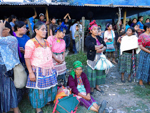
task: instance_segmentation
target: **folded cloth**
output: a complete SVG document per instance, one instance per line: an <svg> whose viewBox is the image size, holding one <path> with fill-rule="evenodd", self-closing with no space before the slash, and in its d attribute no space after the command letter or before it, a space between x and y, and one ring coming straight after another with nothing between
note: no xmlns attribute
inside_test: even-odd
<svg viewBox="0 0 150 113"><path fill-rule="evenodd" d="M120 54L122 55L123 52L129 50L136 49L136 54L140 53L139 52L138 39L138 37L136 35L128 36L127 35L123 37L121 42L120 49Z"/></svg>

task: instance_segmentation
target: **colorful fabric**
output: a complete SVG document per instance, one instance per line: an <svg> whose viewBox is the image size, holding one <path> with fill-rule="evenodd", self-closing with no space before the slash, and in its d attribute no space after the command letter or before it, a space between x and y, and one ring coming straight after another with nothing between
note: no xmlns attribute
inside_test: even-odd
<svg viewBox="0 0 150 113"><path fill-rule="evenodd" d="M143 45L143 47L150 46L150 35L148 35L144 33L140 35L138 39L138 41L139 45Z"/></svg>
<svg viewBox="0 0 150 113"><path fill-rule="evenodd" d="M54 69L48 68L50 69L45 69L38 67L33 66L32 69L36 77L36 81L35 82L31 81L30 80L30 79L28 75L27 83L26 87L28 88L37 89L51 89L49 88L53 87L57 85L57 73Z"/></svg>
<svg viewBox="0 0 150 113"><path fill-rule="evenodd" d="M71 74L74 79L75 77L75 73L74 69L81 67L83 67L82 62L78 61L75 61L73 64L73 68L75 68L71 71L70 76Z"/></svg>
<svg viewBox="0 0 150 113"><path fill-rule="evenodd" d="M96 25L96 20L94 20L88 25L90 25L89 30L92 30L94 26L97 26L98 27L97 23Z"/></svg>
<svg viewBox="0 0 150 113"><path fill-rule="evenodd" d="M83 83L82 80L81 76L76 78L78 79L77 80L78 84L77 88L80 93L83 93L83 91L86 95L86 91Z"/></svg>
<svg viewBox="0 0 150 113"><path fill-rule="evenodd" d="M58 74L58 75L62 75L66 73L66 69L67 69L65 60L62 64L58 64L58 62L56 62L53 58L53 64ZM57 54L59 55L54 54L55 57L61 60L63 59L63 54Z"/></svg>
<svg viewBox="0 0 150 113"><path fill-rule="evenodd" d="M89 81L90 85L90 87L95 88L97 84L98 85L105 84L105 79L106 77L105 70L91 70L93 69L88 66L87 67L87 77Z"/></svg>
<svg viewBox="0 0 150 113"><path fill-rule="evenodd" d="M84 106L89 110L90 110L90 108L94 105L92 104L97 103L91 95L91 100L89 101L82 98L80 98L80 104Z"/></svg>
<svg viewBox="0 0 150 113"><path fill-rule="evenodd" d="M52 53L48 42L45 40L46 41L46 45L47 47L45 48L41 47L41 46L34 37L33 39L31 39L26 43L25 48L25 58L30 58L31 65L34 66L49 69L49 68L53 68ZM45 43L43 43L42 46L45 46Z"/></svg>
<svg viewBox="0 0 150 113"><path fill-rule="evenodd" d="M51 88L49 89L43 90L39 89L41 90L35 89L30 89L29 92L29 97L31 104L33 108L41 108L45 106L48 102L54 101L55 98L57 93L57 86Z"/></svg>
<svg viewBox="0 0 150 113"><path fill-rule="evenodd" d="M53 36L49 36L47 39L47 40L51 47L52 52L54 53L58 53L65 52L66 45L64 40L62 39L57 39L57 38Z"/></svg>
<svg viewBox="0 0 150 113"><path fill-rule="evenodd" d="M142 50L140 52L139 62L136 77L137 75L137 79L142 80L144 81L142 82L150 82L150 54ZM145 46L148 48L150 48L150 45L149 47Z"/></svg>
<svg viewBox="0 0 150 113"><path fill-rule="evenodd" d="M126 72L128 74L132 74L133 72L133 64L132 57L132 53L123 52L123 54L119 57L119 61L118 65L119 63L118 69L119 67L119 72L121 73L125 73ZM139 68L138 67L139 55L137 54L133 55L135 56L135 69Z"/></svg>
<svg viewBox="0 0 150 113"><path fill-rule="evenodd" d="M135 59L136 61L134 50L132 50L132 63L133 73L133 77L137 76L136 75L136 70Z"/></svg>
<svg viewBox="0 0 150 113"><path fill-rule="evenodd" d="M16 38L17 37L12 36L8 36L6 37L0 37L0 53L2 58L1 59L2 62L0 62L1 65L5 65L7 69L7 71L8 71L15 67L15 65L19 64L20 62L18 54L18 42Z"/></svg>
<svg viewBox="0 0 150 113"><path fill-rule="evenodd" d="M14 85L14 83L10 78L9 76L12 76L12 72L11 71L13 70L11 70L7 72L5 71L7 71L5 65L0 65L0 113L6 112L10 111L10 108L16 108L18 105L17 97L17 93L16 89Z"/></svg>
<svg viewBox="0 0 150 113"><path fill-rule="evenodd" d="M62 74L61 76L57 76L58 87L59 86L66 86L66 74Z"/></svg>

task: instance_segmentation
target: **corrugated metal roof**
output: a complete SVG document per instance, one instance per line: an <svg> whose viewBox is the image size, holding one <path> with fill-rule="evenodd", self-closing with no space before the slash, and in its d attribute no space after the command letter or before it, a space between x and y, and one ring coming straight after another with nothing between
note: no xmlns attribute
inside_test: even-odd
<svg viewBox="0 0 150 113"><path fill-rule="evenodd" d="M52 3L44 2L27 2L29 3L25 2L0 2L1 7L2 6L7 6L5 5L10 6L31 6L29 5L34 6L32 5L39 6L46 6L55 5L53 6L57 5L66 6L70 6L85 7L108 7L112 8L110 7L115 8L119 7L130 8L150 8L150 6L140 6L126 5L115 5L111 4L109 5L105 5L91 4L77 5L73 4L75 5L70 5L70 3L66 2L50 2Z"/></svg>

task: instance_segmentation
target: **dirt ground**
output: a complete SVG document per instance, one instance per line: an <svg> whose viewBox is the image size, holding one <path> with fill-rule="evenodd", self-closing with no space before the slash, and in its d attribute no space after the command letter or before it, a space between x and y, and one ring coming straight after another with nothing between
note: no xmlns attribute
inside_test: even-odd
<svg viewBox="0 0 150 113"><path fill-rule="evenodd" d="M138 87L138 83L136 82L129 83L127 80L127 75L125 75L126 79L126 83L122 83L121 80L121 76L118 71L117 68L117 66L113 67L115 68L110 69L109 73L107 75L106 79L106 83L107 84L100 86L104 91L106 93L102 94L95 90L93 96L98 103L100 103L103 101L101 100L106 100L108 103L106 108L108 112L106 113L150 113L150 102L145 99L137 97L138 96L134 94L134 87ZM79 107L79 109L77 113L94 113L89 111L88 111L83 107Z"/></svg>

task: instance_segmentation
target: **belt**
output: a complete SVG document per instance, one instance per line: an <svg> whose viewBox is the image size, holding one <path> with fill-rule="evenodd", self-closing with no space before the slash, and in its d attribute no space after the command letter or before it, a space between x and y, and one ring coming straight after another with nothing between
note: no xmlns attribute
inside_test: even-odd
<svg viewBox="0 0 150 113"><path fill-rule="evenodd" d="M59 53L54 53L52 54L58 55L63 54L63 52Z"/></svg>

